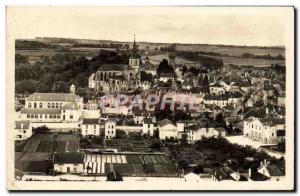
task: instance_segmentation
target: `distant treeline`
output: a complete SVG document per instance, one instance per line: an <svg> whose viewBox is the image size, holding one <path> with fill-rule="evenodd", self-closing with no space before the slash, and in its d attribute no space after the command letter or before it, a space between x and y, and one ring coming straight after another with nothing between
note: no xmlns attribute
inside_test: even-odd
<svg viewBox="0 0 300 196"><path fill-rule="evenodd" d="M58 45L49 44L37 41L21 40L16 40L15 44L15 48L20 50L23 49L28 49L32 50L36 49L49 48L55 49L59 48Z"/></svg>

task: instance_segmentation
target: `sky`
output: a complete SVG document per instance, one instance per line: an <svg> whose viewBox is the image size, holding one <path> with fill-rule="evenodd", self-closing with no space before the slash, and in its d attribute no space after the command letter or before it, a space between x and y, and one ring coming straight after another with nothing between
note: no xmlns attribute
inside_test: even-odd
<svg viewBox="0 0 300 196"><path fill-rule="evenodd" d="M52 37L75 38L94 39L124 41L132 41L134 33L138 42L139 41L170 43L218 44L233 45L264 46L284 46L286 41L286 25L290 20L289 16L291 8L258 7L254 8L246 7L242 8L238 7L20 7L7 7L7 24L10 30L8 34L20 39L25 39L37 37Z"/></svg>

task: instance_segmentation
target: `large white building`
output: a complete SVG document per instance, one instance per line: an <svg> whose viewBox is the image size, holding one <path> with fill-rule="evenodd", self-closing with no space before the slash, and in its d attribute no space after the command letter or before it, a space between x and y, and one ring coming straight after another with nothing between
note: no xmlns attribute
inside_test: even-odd
<svg viewBox="0 0 300 196"><path fill-rule="evenodd" d="M161 140L172 139L178 139L178 129L176 125L171 121L167 119L164 119L160 121L159 120L158 125L159 137Z"/></svg>
<svg viewBox="0 0 300 196"><path fill-rule="evenodd" d="M25 107L21 111L21 118L28 120L32 122L78 122L83 110L83 98L79 96L74 94L62 93L34 93L25 99Z"/></svg>
<svg viewBox="0 0 300 196"><path fill-rule="evenodd" d="M285 130L285 123L284 119L263 119L252 117L249 118L244 120L244 124L243 132L244 136L245 136L253 140L262 142L268 144L277 143L278 140L277 133L278 130Z"/></svg>

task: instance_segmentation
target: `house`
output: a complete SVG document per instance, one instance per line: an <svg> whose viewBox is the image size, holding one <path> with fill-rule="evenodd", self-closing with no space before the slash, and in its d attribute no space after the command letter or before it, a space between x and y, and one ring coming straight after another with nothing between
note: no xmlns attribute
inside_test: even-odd
<svg viewBox="0 0 300 196"><path fill-rule="evenodd" d="M284 119L280 119L266 118L268 117L262 118L250 117L246 119L245 118L243 128L244 126L243 132L244 136L245 136L253 140L262 142L268 144L273 144L277 143L279 138L278 139L277 132L279 130L285 130L285 121Z"/></svg>
<svg viewBox="0 0 300 196"><path fill-rule="evenodd" d="M28 138L31 137L32 133L32 127L30 121L15 121L15 139L18 140L23 140Z"/></svg>
<svg viewBox="0 0 300 196"><path fill-rule="evenodd" d="M100 135L101 131L100 127L100 123L99 118L86 118L82 120L81 130L81 134L84 136L94 135L95 136Z"/></svg>
<svg viewBox="0 0 300 196"><path fill-rule="evenodd" d="M105 135L105 139L111 139L116 137L116 122L111 120L106 120L108 121L105 121L104 127Z"/></svg>
<svg viewBox="0 0 300 196"><path fill-rule="evenodd" d="M170 81L174 81L174 74L172 73L161 73L159 79L159 81L164 82L168 82L170 79Z"/></svg>
<svg viewBox="0 0 300 196"><path fill-rule="evenodd" d="M269 163L265 160L262 162L261 162L260 166L257 170L257 172L263 175L269 179L269 180L274 181L282 181L284 178L284 173L277 165Z"/></svg>
<svg viewBox="0 0 300 196"><path fill-rule="evenodd" d="M154 134L154 124L152 120L152 119L149 118L145 118L143 122L143 134L147 134L151 136L151 138Z"/></svg>
<svg viewBox="0 0 300 196"><path fill-rule="evenodd" d="M209 94L205 95L203 100L205 104L210 105L215 105L221 108L222 108L228 105L229 103L229 98L228 94L217 95L213 94Z"/></svg>
<svg viewBox="0 0 300 196"><path fill-rule="evenodd" d="M82 174L84 171L84 158L85 156L83 152L55 152L53 156L53 160L54 168L55 173L63 173L78 174Z"/></svg>
<svg viewBox="0 0 300 196"><path fill-rule="evenodd" d="M200 140L204 137L208 138L211 137L225 137L227 132L226 131L223 127L212 127L202 122L203 123L201 123L194 125L191 126L187 128L187 139L189 142L193 142L199 140Z"/></svg>
<svg viewBox="0 0 300 196"><path fill-rule="evenodd" d="M210 92L212 94L220 95L225 94L225 88L221 85L218 83L216 82L214 83L209 86Z"/></svg>
<svg viewBox="0 0 300 196"><path fill-rule="evenodd" d="M178 130L176 125L171 121L167 119L164 119L160 121L159 120L158 125L159 137L161 140L172 139L178 139Z"/></svg>
<svg viewBox="0 0 300 196"><path fill-rule="evenodd" d="M81 116L83 109L83 98L77 95L69 93L34 93L25 99L25 107L21 109L21 118L28 120L32 122L78 122L80 116Z"/></svg>

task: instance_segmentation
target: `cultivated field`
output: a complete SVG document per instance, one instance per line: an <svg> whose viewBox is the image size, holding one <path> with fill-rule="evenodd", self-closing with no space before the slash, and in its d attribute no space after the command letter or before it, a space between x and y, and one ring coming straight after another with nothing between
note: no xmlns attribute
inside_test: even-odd
<svg viewBox="0 0 300 196"><path fill-rule="evenodd" d="M23 152L46 152L50 153L57 152L70 152L77 151L79 148L79 138L77 135L69 133L35 133L32 137L28 139L22 151Z"/></svg>
<svg viewBox="0 0 300 196"><path fill-rule="evenodd" d="M169 158L162 154L87 154L85 160L85 166L86 170L85 171L87 175L105 175L109 172L114 171L121 173L124 176L177 176L178 172L175 166Z"/></svg>

